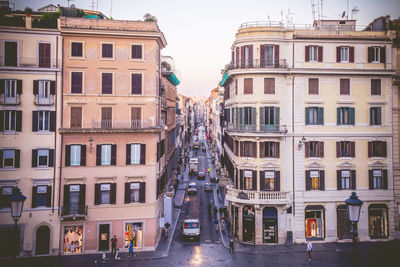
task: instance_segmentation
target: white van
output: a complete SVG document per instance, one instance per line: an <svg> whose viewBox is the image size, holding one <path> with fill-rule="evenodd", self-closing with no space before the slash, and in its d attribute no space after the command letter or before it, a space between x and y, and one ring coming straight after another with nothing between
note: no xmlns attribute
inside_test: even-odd
<svg viewBox="0 0 400 267"><path fill-rule="evenodd" d="M196 240L200 241L200 228L199 219L185 219L183 223L183 240Z"/></svg>

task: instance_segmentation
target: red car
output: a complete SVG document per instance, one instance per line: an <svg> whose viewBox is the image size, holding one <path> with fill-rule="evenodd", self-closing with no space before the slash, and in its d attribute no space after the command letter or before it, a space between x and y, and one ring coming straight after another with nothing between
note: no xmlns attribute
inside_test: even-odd
<svg viewBox="0 0 400 267"><path fill-rule="evenodd" d="M205 172L198 172L198 179L203 179L204 181L206 174L205 176Z"/></svg>

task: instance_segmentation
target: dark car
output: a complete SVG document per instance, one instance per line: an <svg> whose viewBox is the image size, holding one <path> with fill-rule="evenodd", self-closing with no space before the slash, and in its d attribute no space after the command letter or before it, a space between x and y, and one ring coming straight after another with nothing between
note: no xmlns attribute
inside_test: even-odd
<svg viewBox="0 0 400 267"><path fill-rule="evenodd" d="M198 179L203 179L204 181L206 174L205 176L205 172L198 172Z"/></svg>

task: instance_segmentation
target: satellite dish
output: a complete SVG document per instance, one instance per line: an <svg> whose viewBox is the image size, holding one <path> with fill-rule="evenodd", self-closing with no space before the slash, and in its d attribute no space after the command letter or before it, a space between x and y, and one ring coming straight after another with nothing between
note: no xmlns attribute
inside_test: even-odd
<svg viewBox="0 0 400 267"><path fill-rule="evenodd" d="M341 16L343 19L345 15L345 12L344 10Z"/></svg>

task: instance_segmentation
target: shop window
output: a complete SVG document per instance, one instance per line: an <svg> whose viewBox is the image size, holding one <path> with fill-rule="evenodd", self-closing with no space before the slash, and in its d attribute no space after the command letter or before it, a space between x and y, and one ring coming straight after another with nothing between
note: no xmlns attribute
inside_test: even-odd
<svg viewBox="0 0 400 267"><path fill-rule="evenodd" d="M143 223L126 223L125 228L125 247L129 249L129 245L131 241L132 242L135 249L144 247L143 246Z"/></svg>
<svg viewBox="0 0 400 267"><path fill-rule="evenodd" d="M83 238L83 228L82 224L77 226L65 226L64 229L64 253L80 253L82 252Z"/></svg>
<svg viewBox="0 0 400 267"><path fill-rule="evenodd" d="M337 236L340 240L345 239L349 239L351 238L350 233L350 224L348 214L348 207L345 205L339 205L337 208Z"/></svg>
<svg viewBox="0 0 400 267"><path fill-rule="evenodd" d="M310 205L312 206L307 206L305 210L305 224L306 222L305 237L308 239L324 239L325 237L325 228L324 224L325 220L324 207L319 205Z"/></svg>
<svg viewBox="0 0 400 267"><path fill-rule="evenodd" d="M384 238L384 239L388 238L388 209L386 205L384 204L371 204L368 209L369 233L370 238L373 239L380 239Z"/></svg>
<svg viewBox="0 0 400 267"><path fill-rule="evenodd" d="M278 224L277 209L273 207L265 207L263 210L263 243L277 243L278 241Z"/></svg>
<svg viewBox="0 0 400 267"><path fill-rule="evenodd" d="M253 206L244 206L243 209L243 226L242 224L243 232L243 242L247 242L254 243L255 241L255 210Z"/></svg>

